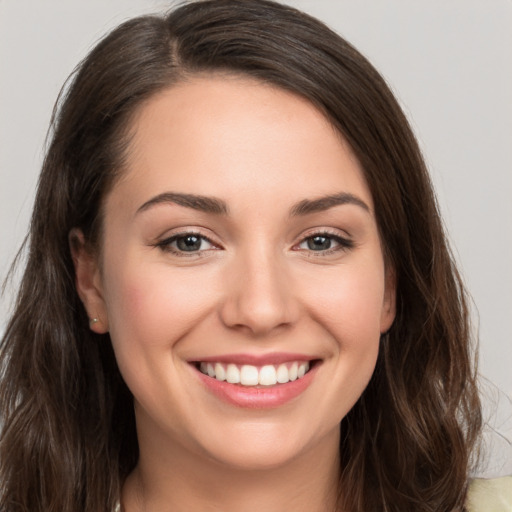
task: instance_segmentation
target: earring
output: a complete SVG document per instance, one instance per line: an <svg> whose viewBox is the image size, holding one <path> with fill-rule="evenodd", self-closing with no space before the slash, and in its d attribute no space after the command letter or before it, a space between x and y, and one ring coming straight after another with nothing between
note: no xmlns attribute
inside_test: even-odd
<svg viewBox="0 0 512 512"><path fill-rule="evenodd" d="M89 319L89 329L98 334L103 334L107 332L108 332L108 320L103 321L103 320L98 317L94 317Z"/></svg>

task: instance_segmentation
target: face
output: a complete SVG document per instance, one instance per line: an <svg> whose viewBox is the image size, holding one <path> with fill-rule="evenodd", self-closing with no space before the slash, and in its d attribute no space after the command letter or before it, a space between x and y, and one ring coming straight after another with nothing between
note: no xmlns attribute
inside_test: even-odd
<svg viewBox="0 0 512 512"><path fill-rule="evenodd" d="M145 449L163 453L163 446L189 455L239 467L259 468L276 466L322 448L337 450L340 422L360 396L374 371L381 334L389 328L394 318L394 288L391 273L386 270L371 197L358 161L324 116L308 102L292 94L245 78L198 78L158 94L143 105L134 122L133 137L124 174L106 198L102 252L99 260L88 260L81 252L75 255L78 289L90 316L100 318L91 328L99 332L109 331L122 375L134 396L141 455Z"/></svg>

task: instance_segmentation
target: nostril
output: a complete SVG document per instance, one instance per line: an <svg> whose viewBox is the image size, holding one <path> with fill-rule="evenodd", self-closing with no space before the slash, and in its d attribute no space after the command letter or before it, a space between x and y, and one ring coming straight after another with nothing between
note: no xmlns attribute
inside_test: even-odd
<svg viewBox="0 0 512 512"><path fill-rule="evenodd" d="M260 336L271 332L275 329L291 325L299 318L298 309L293 295L289 293L289 286L284 282L285 276L277 274L277 269L265 271L261 268L266 264L258 259L258 264L250 265L244 273L234 272L229 279L229 291L219 311L222 322L230 328Z"/></svg>

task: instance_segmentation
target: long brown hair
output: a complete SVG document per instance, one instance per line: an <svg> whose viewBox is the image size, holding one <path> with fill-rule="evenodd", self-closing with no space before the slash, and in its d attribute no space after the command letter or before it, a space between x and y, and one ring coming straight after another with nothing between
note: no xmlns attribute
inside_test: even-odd
<svg viewBox="0 0 512 512"><path fill-rule="evenodd" d="M130 119L143 102L157 92L197 73L224 72L247 75L305 97L326 115L351 146L362 165L374 200L377 220L388 264L394 269L397 281L397 319L382 340L376 370L366 390L341 424L341 461L340 504L350 512L387 511L450 511L463 509L470 455L480 429L480 408L477 394L466 295L449 250L425 165L407 120L381 76L361 54L322 23L290 7L262 0L208 0L187 4L164 16L145 16L126 22L104 38L78 67L56 107L51 127L51 138L39 182L27 245L27 262L14 311L0 346L2 432L0 444L0 511L7 512L95 512L113 509L125 478L139 458L132 398L118 371L108 335L91 333L86 315L75 289L68 237L71 228L80 227L92 248L101 246L102 201L120 173L129 139Z"/></svg>

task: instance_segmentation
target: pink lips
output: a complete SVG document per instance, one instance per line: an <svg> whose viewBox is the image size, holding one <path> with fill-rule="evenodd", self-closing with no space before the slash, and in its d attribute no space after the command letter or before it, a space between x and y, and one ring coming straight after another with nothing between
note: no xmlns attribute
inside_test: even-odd
<svg viewBox="0 0 512 512"><path fill-rule="evenodd" d="M274 365L284 363L291 361L310 361L316 358L302 354L292 353L272 353L267 355L239 354L227 354L220 356L205 357L200 359L201 362L215 362L220 361L225 363L229 363L241 365L248 364L258 366L262 366L266 364L270 364Z"/></svg>
<svg viewBox="0 0 512 512"><path fill-rule="evenodd" d="M209 391L222 400L236 407L257 409L274 408L284 405L300 395L308 388L314 378L319 365L315 364L303 377L283 384L278 384L271 386L244 386L240 384L234 384L218 380L202 373L197 367L197 362L190 362L201 382ZM212 362L221 362L227 364L263 366L268 365L277 365L295 361L311 361L316 358L302 354L280 353L267 354L269 355L229 354L220 356L201 358L201 362L205 363Z"/></svg>

